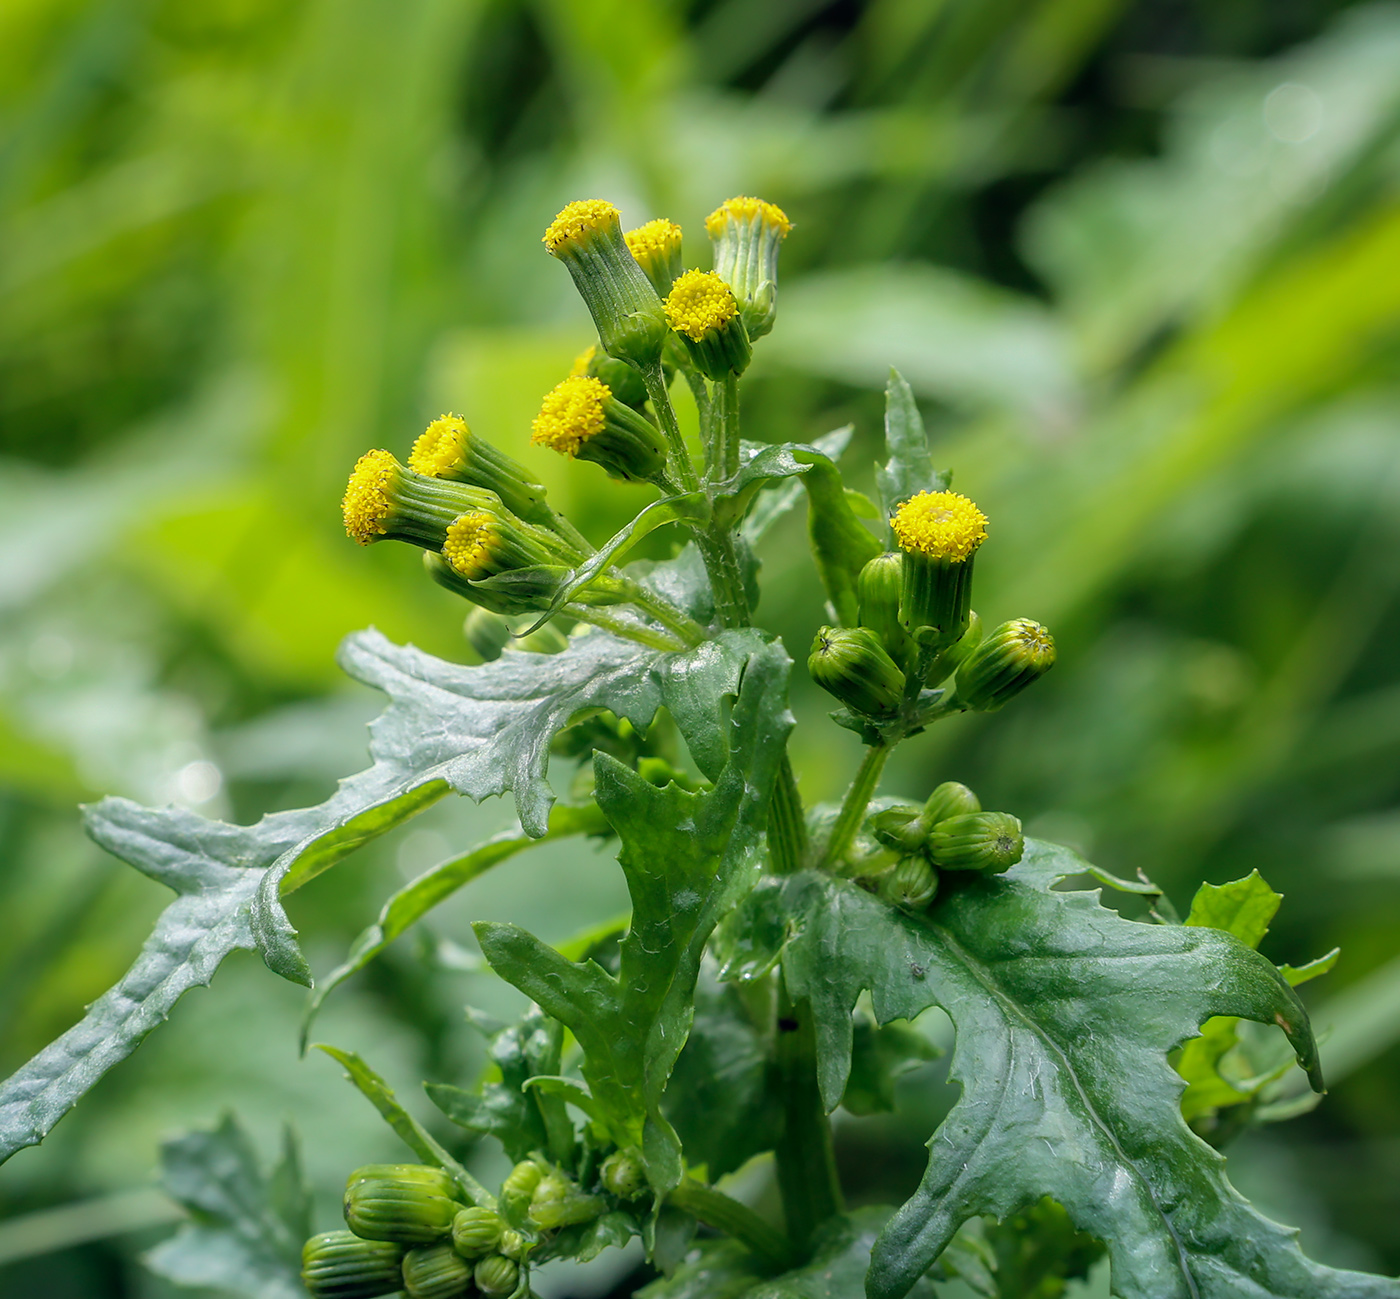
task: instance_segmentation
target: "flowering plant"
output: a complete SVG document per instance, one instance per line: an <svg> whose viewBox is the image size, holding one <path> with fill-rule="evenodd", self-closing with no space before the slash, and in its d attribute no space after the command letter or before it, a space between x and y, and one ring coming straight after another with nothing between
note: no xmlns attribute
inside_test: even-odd
<svg viewBox="0 0 1400 1299"><path fill-rule="evenodd" d="M1051 633L1025 617L985 629L973 608L973 568L990 520L936 468L908 385L890 378L878 505L845 487L837 463L848 429L808 445L743 441L737 383L776 317L778 252L792 225L772 203L735 197L708 218L714 270L683 270L680 227L657 220L625 235L611 203L570 203L543 237L588 304L600 340L542 402L533 441L660 494L600 547L555 511L529 472L448 414L430 424L404 463L382 448L360 458L343 498L346 531L362 545L395 539L421 548L427 575L468 601L467 634L483 663L462 667L365 631L346 641L343 666L391 700L372 730L372 764L319 805L236 826L110 798L87 812L95 839L177 893L127 976L0 1092L2 1153L34 1143L233 949L255 949L278 975L314 986L281 899L447 794L514 797L519 830L467 849L398 890L340 967L313 988L308 1012L452 892L538 843L588 835L615 840L633 905L629 920L560 950L509 923L475 927L485 961L532 1003L520 1021L491 1029L492 1071L472 1088L433 1078L427 1093L452 1124L499 1141L514 1167L495 1191L480 1183L357 1056L326 1046L418 1161L348 1169L344 1229L312 1235L293 1158L265 1180L232 1123L172 1146L173 1184L195 1219L152 1257L168 1277L251 1295L523 1297L540 1262L590 1258L637 1236L660 1271L647 1299L930 1294L1055 1295L1106 1253L1118 1296L1400 1296L1397 1282L1316 1265L1231 1188L1215 1145L1242 1124L1283 1115L1281 1080L1295 1065L1320 1093L1318 1050L1295 987L1336 958L1277 969L1256 951L1279 899L1258 876L1199 891L1183 923L1153 884L1110 877L947 780L914 805L877 795L891 749L952 713L1000 709L1054 665ZM866 756L840 805L804 807L789 763L788 652L751 620L764 533L806 493L812 554L828 603L806 669L839 702L832 721L860 735ZM935 1050L910 1023L937 1006L957 1032L949 1073L963 1095L933 1134L924 1181L906 1204L846 1210L833 1150L830 1114L890 1108L894 1077ZM729 1193L728 1174L767 1159L782 1203L779 1223ZM1082 876L1152 900L1151 921L1129 921L1063 880ZM590 765L591 796L558 803L546 778L551 753ZM664 525L684 530L685 546L666 563L626 562L639 540ZM686 383L700 415L698 445L683 437L670 393ZM1281 1029L1287 1052L1241 1032L1245 1019Z"/></svg>

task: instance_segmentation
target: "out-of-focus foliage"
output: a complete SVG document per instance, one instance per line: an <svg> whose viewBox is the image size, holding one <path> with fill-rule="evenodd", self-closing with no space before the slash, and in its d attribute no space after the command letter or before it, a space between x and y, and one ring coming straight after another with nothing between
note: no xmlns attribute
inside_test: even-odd
<svg viewBox="0 0 1400 1299"><path fill-rule="evenodd" d="M700 219L723 196L753 192L780 202L798 224L784 251L781 326L760 350L746 394L746 436L781 443L857 423L846 465L873 461L889 364L913 384L946 463L994 521L978 570L984 618L1030 615L1055 628L1060 666L1012 711L951 722L908 748L890 781L914 794L952 776L1125 876L1143 868L1183 907L1199 884L1262 871L1289 899L1261 950L1280 959L1343 947L1337 971L1308 989L1332 1092L1314 1114L1231 1146L1231 1175L1330 1263L1395 1269L1400 1192L1400 809L1400 544L1400 10L1305 0L1288 5L1147 0L872 0L865 4L731 0L15 0L0 12L0 895L21 924L0 956L4 1073L71 1024L129 963L165 895L82 839L73 802L103 792L234 816L312 803L355 766L376 701L338 677L331 656L341 636L368 623L450 658L468 659L456 605L391 546L360 552L341 535L336 505L347 466L369 444L402 452L426 419L450 407L533 468L563 508L601 541L640 503L635 491L524 445L537 402L589 338L587 317L537 235L568 198L606 193L631 223L666 213L686 226L688 262L706 265ZM0 1289L57 1296L168 1294L134 1259L168 1211L149 1191L161 1135L237 1107L270 1165L283 1118L302 1129L319 1227L332 1225L337 1174L397 1151L328 1060L296 1058L301 997L240 957L54 1132L0 1173ZM567 844L491 874L326 1001L325 1035L378 1060L406 1098L416 1077L470 1077L485 1058L460 1003L508 1002L473 966L467 920L516 920L552 942L613 917L627 897L615 864ZM507 808L451 801L290 906L317 974L329 972L398 884L509 818ZM914 1187L940 1064L901 1079L897 1114L849 1122L838 1135L871 1200ZM765 538L769 623L800 649L823 619L798 517ZM793 757L809 800L840 789L859 745L840 731ZM823 705L799 684L797 706L814 720ZM417 940L437 974L399 955Z"/></svg>

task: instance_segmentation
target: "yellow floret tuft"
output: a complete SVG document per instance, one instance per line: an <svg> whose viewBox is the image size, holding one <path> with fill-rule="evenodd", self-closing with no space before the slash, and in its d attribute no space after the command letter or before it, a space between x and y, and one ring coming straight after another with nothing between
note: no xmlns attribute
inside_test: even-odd
<svg viewBox="0 0 1400 1299"><path fill-rule="evenodd" d="M611 394L609 387L597 378L576 375L566 379L547 394L532 426L532 444L545 446L570 456L576 456L582 445L604 428L604 402Z"/></svg>
<svg viewBox="0 0 1400 1299"><path fill-rule="evenodd" d="M389 493L398 474L398 464L390 452L376 448L362 455L353 468L342 502L343 517L347 534L361 545L368 545L387 534L387 521L392 509Z"/></svg>
<svg viewBox="0 0 1400 1299"><path fill-rule="evenodd" d="M743 222L758 218L765 224L774 228L782 238L792 230L792 224L782 209L773 204L757 198L745 196L737 196L726 201L706 218L706 231L716 239L722 234L728 221Z"/></svg>
<svg viewBox="0 0 1400 1299"><path fill-rule="evenodd" d="M565 246L592 232L602 230L608 226L620 224L620 213L614 205L604 200L580 200L572 202L562 209L547 229L543 237L543 241L551 254L556 254Z"/></svg>
<svg viewBox="0 0 1400 1299"><path fill-rule="evenodd" d="M737 307L732 290L716 273L691 269L677 279L664 303L665 314L672 328L698 342L708 334L721 328L737 315Z"/></svg>
<svg viewBox="0 0 1400 1299"><path fill-rule="evenodd" d="M416 472L433 477L446 476L459 467L463 461L469 429L464 420L458 415L445 414L432 421L416 441L410 454L408 467Z"/></svg>
<svg viewBox="0 0 1400 1299"><path fill-rule="evenodd" d="M924 492L917 494L900 506L891 522L901 548L907 552L920 553L931 558L960 562L967 560L984 541L987 533L987 518L969 498L954 492Z"/></svg>
<svg viewBox="0 0 1400 1299"><path fill-rule="evenodd" d="M596 345L590 345L576 356L570 367L570 377L576 377L587 376L597 351Z"/></svg>
<svg viewBox="0 0 1400 1299"><path fill-rule="evenodd" d="M646 257L664 258L681 249L682 231L679 225L665 218L659 218L648 222L624 235L628 249L639 263Z"/></svg>
<svg viewBox="0 0 1400 1299"><path fill-rule="evenodd" d="M493 559L499 544L496 519L486 511L470 511L456 518L448 528L441 553L455 573L468 580L480 580L491 575L494 570Z"/></svg>

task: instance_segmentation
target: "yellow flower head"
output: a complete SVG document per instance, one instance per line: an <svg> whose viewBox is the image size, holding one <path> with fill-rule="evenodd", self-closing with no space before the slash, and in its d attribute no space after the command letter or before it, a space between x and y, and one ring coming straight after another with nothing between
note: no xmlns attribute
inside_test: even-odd
<svg viewBox="0 0 1400 1299"><path fill-rule="evenodd" d="M716 273L691 269L677 279L664 304L666 316L672 328L697 342L726 325L739 313L732 290Z"/></svg>
<svg viewBox="0 0 1400 1299"><path fill-rule="evenodd" d="M465 422L459 415L445 414L432 421L416 441L410 454L408 467L416 472L433 477L448 476L461 467L464 459L469 431Z"/></svg>
<svg viewBox="0 0 1400 1299"><path fill-rule="evenodd" d="M579 242L591 234L604 232L610 227L620 229L620 213L614 205L604 200L580 200L572 202L560 211L543 236L543 241L551 254L557 256L568 246Z"/></svg>
<svg viewBox="0 0 1400 1299"><path fill-rule="evenodd" d="M679 252L682 239L682 231L679 225L665 218L658 218L626 233L625 240L628 248L638 262L644 265L647 258L654 258L659 261Z"/></svg>
<svg viewBox="0 0 1400 1299"><path fill-rule="evenodd" d="M546 395L532 426L532 444L545 446L569 456L577 456L582 445L602 431L605 421L604 401L611 395L609 387L599 379L576 375L565 379Z"/></svg>
<svg viewBox="0 0 1400 1299"><path fill-rule="evenodd" d="M590 345L576 356L571 365L570 372L570 377L576 377L587 376L598 350L596 345Z"/></svg>
<svg viewBox="0 0 1400 1299"><path fill-rule="evenodd" d="M474 581L491 576L496 570L495 560L500 544L497 518L485 511L469 511L456 519L449 527L441 553L453 570L462 577Z"/></svg>
<svg viewBox="0 0 1400 1299"><path fill-rule="evenodd" d="M785 237L792 229L792 225L783 210L773 204L754 197L738 196L726 201L706 218L706 231L713 238L720 238L728 222L744 223L757 219L775 231L779 238Z"/></svg>
<svg viewBox="0 0 1400 1299"><path fill-rule="evenodd" d="M929 558L960 563L970 558L986 537L987 518L969 498L954 492L923 492L917 494L898 508L891 522L900 546L906 552L921 554Z"/></svg>
<svg viewBox="0 0 1400 1299"><path fill-rule="evenodd" d="M342 510L347 535L362 545L368 545L388 533L387 521L393 507L389 494L399 474L398 463L390 452L379 448L367 452L356 462L343 497Z"/></svg>

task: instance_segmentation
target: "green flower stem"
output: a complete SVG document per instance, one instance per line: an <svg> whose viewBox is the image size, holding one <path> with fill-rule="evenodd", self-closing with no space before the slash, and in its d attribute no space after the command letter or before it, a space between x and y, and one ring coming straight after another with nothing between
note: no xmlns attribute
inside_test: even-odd
<svg viewBox="0 0 1400 1299"><path fill-rule="evenodd" d="M822 1103L817 1081L815 1037L810 1002L792 1003L780 983L775 1045L784 1115L783 1129L775 1148L777 1174L790 1240L804 1256L809 1253L821 1225L844 1208L837 1172L830 1123Z"/></svg>
<svg viewBox="0 0 1400 1299"><path fill-rule="evenodd" d="M549 508L552 529L559 535L576 547L585 557L596 553L596 549L568 519L553 509Z"/></svg>
<svg viewBox="0 0 1400 1299"><path fill-rule="evenodd" d="M677 477L684 491L695 491L700 484L680 430L670 399L660 362L656 361L641 371L648 395L655 409L668 443L671 472Z"/></svg>
<svg viewBox="0 0 1400 1299"><path fill-rule="evenodd" d="M883 741L869 746L844 800L823 852L821 865L828 869L834 866L853 840L880 779L884 766L893 746Z"/></svg>
<svg viewBox="0 0 1400 1299"><path fill-rule="evenodd" d="M738 376L731 371L723 381L720 398L721 420L721 442L724 456L723 475L726 479L733 478L738 472L740 465L740 412L738 392Z"/></svg>
<svg viewBox="0 0 1400 1299"><path fill-rule="evenodd" d="M809 845L803 809L789 758L785 751L779 767L774 788L768 831L771 867L776 874L785 875L794 873L805 866L809 851Z"/></svg>
<svg viewBox="0 0 1400 1299"><path fill-rule="evenodd" d="M595 609L576 605L565 605L563 612L581 622L585 622L621 639L628 640L660 651L673 652L691 647L695 643L687 639L681 640L676 637L602 614Z"/></svg>
<svg viewBox="0 0 1400 1299"><path fill-rule="evenodd" d="M723 1193L688 1177L667 1196L669 1202L709 1226L726 1233L742 1243L779 1272L793 1267L795 1260L791 1245L784 1236L745 1205Z"/></svg>

